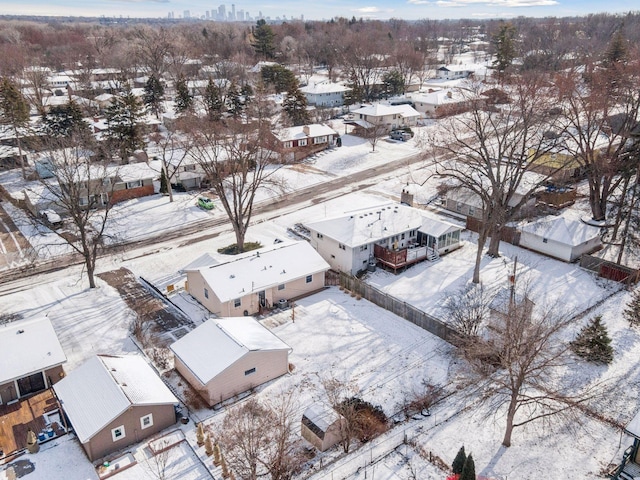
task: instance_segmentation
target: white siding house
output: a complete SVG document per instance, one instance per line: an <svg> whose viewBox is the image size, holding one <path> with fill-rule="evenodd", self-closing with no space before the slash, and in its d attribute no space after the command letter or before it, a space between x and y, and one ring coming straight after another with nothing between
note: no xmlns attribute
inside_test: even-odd
<svg viewBox="0 0 640 480"><path fill-rule="evenodd" d="M328 82L320 82L318 83L310 83L310 84L300 88L300 90L305 96L308 104L320 107L340 107L344 105L344 93L352 89L340 84Z"/></svg>
<svg viewBox="0 0 640 480"><path fill-rule="evenodd" d="M600 229L582 222L569 220L562 217L549 217L524 225L521 229L520 246L530 249L567 262L572 262L579 259L582 254L593 252L601 247Z"/></svg>
<svg viewBox="0 0 640 480"><path fill-rule="evenodd" d="M199 393L211 407L229 398L288 373L288 358L291 348L265 327L252 317L237 317L239 318L210 319L174 343L170 347L175 357L175 368Z"/></svg>

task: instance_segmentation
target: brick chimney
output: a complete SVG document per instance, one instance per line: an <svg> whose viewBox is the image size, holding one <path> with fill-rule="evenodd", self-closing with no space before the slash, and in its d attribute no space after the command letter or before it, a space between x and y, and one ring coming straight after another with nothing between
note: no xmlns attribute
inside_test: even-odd
<svg viewBox="0 0 640 480"><path fill-rule="evenodd" d="M304 125L306 126L303 126L303 133L308 136L310 135L310 127L308 125Z"/></svg>

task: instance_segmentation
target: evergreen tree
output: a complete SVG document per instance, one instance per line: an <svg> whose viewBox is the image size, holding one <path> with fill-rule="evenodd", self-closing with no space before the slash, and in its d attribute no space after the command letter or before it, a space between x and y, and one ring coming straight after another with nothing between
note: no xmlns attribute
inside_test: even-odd
<svg viewBox="0 0 640 480"><path fill-rule="evenodd" d="M623 317L629 322L631 326L636 326L640 325L640 289L636 289L634 292L630 301L627 305L627 308L623 312Z"/></svg>
<svg viewBox="0 0 640 480"><path fill-rule="evenodd" d="M296 88L288 92L283 102L282 108L294 126L304 125L310 123L310 118L309 113L307 110L307 102L305 96L296 85Z"/></svg>
<svg viewBox="0 0 640 480"><path fill-rule="evenodd" d="M626 62L628 58L628 47L626 39L620 30L618 30L611 40L604 55L604 61L605 65L610 66L620 63Z"/></svg>
<svg viewBox="0 0 640 480"><path fill-rule="evenodd" d="M57 105L50 108L48 112L44 115L43 120L45 132L50 136L60 138L70 137L72 134L85 136L90 133L89 126L83 119L82 111L76 102L71 101L65 105Z"/></svg>
<svg viewBox="0 0 640 480"><path fill-rule="evenodd" d="M163 110L162 102L164 101L164 86L158 77L154 74L149 76L144 88L144 103L151 113L153 113L158 119Z"/></svg>
<svg viewBox="0 0 640 480"><path fill-rule="evenodd" d="M346 91L344 95L344 101L345 105L349 106L357 103L361 101L364 97L364 92L357 79L353 74L348 85L351 90Z"/></svg>
<svg viewBox="0 0 640 480"><path fill-rule="evenodd" d="M264 19L259 19L255 27L252 29L253 37L252 45L258 55L263 57L265 60L273 58L275 53L274 39L275 37L274 32Z"/></svg>
<svg viewBox="0 0 640 480"><path fill-rule="evenodd" d="M296 77L292 71L280 65L262 66L261 73L263 81L268 85L272 85L276 93L279 93L292 90L298 83Z"/></svg>
<svg viewBox="0 0 640 480"><path fill-rule="evenodd" d="M227 94L227 99L226 103L227 109L232 115L237 116L241 115L244 111L245 105L243 101L243 98L236 84L232 83L229 88Z"/></svg>
<svg viewBox="0 0 640 480"><path fill-rule="evenodd" d="M587 325L583 327L571 345L572 350L578 355L590 361L598 362L608 364L613 360L613 349L611 345L611 339L608 334L606 326L602 322L602 317L599 315L589 321Z"/></svg>
<svg viewBox="0 0 640 480"><path fill-rule="evenodd" d="M189 91L187 83L184 77L180 77L177 81L175 87L176 91L175 104L175 113L180 114L191 111L193 107L193 98Z"/></svg>
<svg viewBox="0 0 640 480"><path fill-rule="evenodd" d="M107 135L110 141L119 152L120 157L125 163L131 154L144 146L143 133L143 129L139 121L143 108L140 102L130 90L126 90L120 96L113 99L111 104L106 110L105 114L108 126Z"/></svg>
<svg viewBox="0 0 640 480"><path fill-rule="evenodd" d="M213 121L219 121L224 110L224 102L221 89L216 85L214 81L210 78L205 89L203 100L209 119Z"/></svg>
<svg viewBox="0 0 640 480"><path fill-rule="evenodd" d="M476 480L475 468L475 464L471 454L469 454L466 459L460 475L459 480Z"/></svg>
<svg viewBox="0 0 640 480"><path fill-rule="evenodd" d="M22 171L23 178L26 178L22 148L20 139L21 135L18 130L27 126L29 121L29 106L27 101L16 84L12 80L7 77L3 77L0 81L0 123L8 126L12 129L16 139Z"/></svg>
<svg viewBox="0 0 640 480"><path fill-rule="evenodd" d="M165 168L161 168L160 187L160 193L162 194L166 194L169 192L168 187L167 176L165 172Z"/></svg>
<svg viewBox="0 0 640 480"><path fill-rule="evenodd" d="M499 29L492 37L491 41L495 51L495 59L492 66L497 70L499 77L503 77L511 65L516 55L516 43L517 31L515 26L508 22L501 22Z"/></svg>
<svg viewBox="0 0 640 480"><path fill-rule="evenodd" d="M391 96L400 95L404 93L405 87L404 80L401 73L397 70L393 70L384 74L383 79L384 91L386 96Z"/></svg>
<svg viewBox="0 0 640 480"><path fill-rule="evenodd" d="M464 446L462 446L459 450L452 464L452 470L454 474L461 474L466 460L466 456Z"/></svg>

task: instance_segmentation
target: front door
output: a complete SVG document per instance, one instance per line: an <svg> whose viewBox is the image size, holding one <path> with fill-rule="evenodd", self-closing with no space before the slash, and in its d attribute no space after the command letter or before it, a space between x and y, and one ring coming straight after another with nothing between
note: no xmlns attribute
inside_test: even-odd
<svg viewBox="0 0 640 480"><path fill-rule="evenodd" d="M20 397L46 389L46 385L43 373L40 372L35 374L22 378L17 381L18 383L19 393Z"/></svg>
<svg viewBox="0 0 640 480"><path fill-rule="evenodd" d="M262 308L266 307L266 301L265 290L258 292L259 300L259 304Z"/></svg>

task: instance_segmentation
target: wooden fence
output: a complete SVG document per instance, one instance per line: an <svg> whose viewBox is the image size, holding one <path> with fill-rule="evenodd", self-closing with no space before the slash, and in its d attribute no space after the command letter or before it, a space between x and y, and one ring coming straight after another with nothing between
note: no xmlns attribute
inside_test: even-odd
<svg viewBox="0 0 640 480"><path fill-rule="evenodd" d="M637 283L640 272L636 269L617 264L594 256L585 254L580 257L580 266L588 270L595 272L601 277L630 285Z"/></svg>
<svg viewBox="0 0 640 480"><path fill-rule="evenodd" d="M360 296L382 308L395 314L435 335L451 344L455 345L458 337L457 331L440 320L430 315L403 301L391 296L372 286L348 274L340 272L340 285L344 288Z"/></svg>

